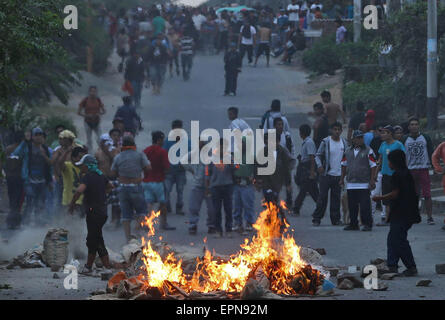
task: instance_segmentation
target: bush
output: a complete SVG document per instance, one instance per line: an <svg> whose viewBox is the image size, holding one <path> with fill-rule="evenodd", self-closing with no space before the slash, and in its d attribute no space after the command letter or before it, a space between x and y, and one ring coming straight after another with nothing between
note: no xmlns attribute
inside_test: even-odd
<svg viewBox="0 0 445 320"><path fill-rule="evenodd" d="M396 114L394 107L395 106L394 99L394 93L395 87L393 82L388 79L377 79L370 82L364 83L353 82L346 85L343 90L343 104L347 111L351 111L355 110L356 103L361 100L367 109L373 109L376 113L376 122L387 121L391 121L388 117L390 115L392 116Z"/></svg>
<svg viewBox="0 0 445 320"><path fill-rule="evenodd" d="M377 57L371 43L367 42L347 42L340 45L336 45L333 35L329 37L325 37L314 43L312 47L304 52L303 57L303 65L310 70L319 74L327 73L331 75L335 74L335 70L342 68L346 65L369 64L377 63Z"/></svg>

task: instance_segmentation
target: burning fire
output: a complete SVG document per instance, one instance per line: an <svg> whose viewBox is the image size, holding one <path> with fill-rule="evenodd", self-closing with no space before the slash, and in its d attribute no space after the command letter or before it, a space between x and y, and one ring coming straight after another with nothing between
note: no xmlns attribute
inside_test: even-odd
<svg viewBox="0 0 445 320"><path fill-rule="evenodd" d="M245 239L240 251L236 254L232 255L228 261L216 260L207 249L203 259L197 258L197 266L192 276L183 273L181 260L177 260L171 252L163 261L158 252L154 251L150 241L146 242L143 237L143 258L146 276L144 280L147 287L156 287L162 290L165 281L172 283L189 293L194 290L200 292L206 293L219 290L230 292L241 292L249 278L262 273L268 280L270 290L278 294L285 294L289 295L302 293L315 294L317 288L321 283L323 277L319 271L312 268L300 258L300 248L295 242L293 237L285 234L289 226L280 213L281 208L271 203L267 203L266 208L261 214L253 226L257 233L251 240ZM144 223L149 229L148 237L154 236L154 219L159 216L159 212L153 212L150 217L146 218Z"/></svg>

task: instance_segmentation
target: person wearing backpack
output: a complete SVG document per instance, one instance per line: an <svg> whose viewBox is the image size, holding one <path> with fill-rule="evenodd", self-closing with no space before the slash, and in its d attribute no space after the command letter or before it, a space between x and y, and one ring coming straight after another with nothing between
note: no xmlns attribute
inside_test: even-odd
<svg viewBox="0 0 445 320"><path fill-rule="evenodd" d="M281 112L281 101L277 99L276 99L272 101L271 105L271 109L266 112L263 116L261 121L260 128L265 130L272 129L274 128L273 123L274 123L274 119L279 117L282 118L284 127L284 131L289 132L290 132L290 129L289 124L287 119Z"/></svg>
<svg viewBox="0 0 445 320"><path fill-rule="evenodd" d="M101 135L100 120L101 115L105 114L104 106L101 100L97 95L97 86L90 86L89 91L89 95L80 102L78 110L78 115L84 117L85 130L86 132L88 149L91 150L92 148L92 132L95 131L96 137L97 145L99 145L99 139Z"/></svg>
<svg viewBox="0 0 445 320"><path fill-rule="evenodd" d="M242 66L242 61L244 58L246 51L247 51L249 65L253 63L253 48L255 47L256 43L256 31L254 27L252 26L248 20L246 20L246 22L241 26L239 39L238 41L239 49L241 57L241 64Z"/></svg>

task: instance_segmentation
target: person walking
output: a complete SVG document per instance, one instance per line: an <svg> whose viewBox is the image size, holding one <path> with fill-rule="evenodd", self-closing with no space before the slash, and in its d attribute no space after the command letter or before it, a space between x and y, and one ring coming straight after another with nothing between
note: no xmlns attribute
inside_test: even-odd
<svg viewBox="0 0 445 320"><path fill-rule="evenodd" d="M320 95L324 104L325 112L330 126L334 123L338 121L338 117L341 116L343 120L344 125L345 124L347 123L346 118L345 112L342 109L338 104L332 102L331 94L328 90L324 90Z"/></svg>
<svg viewBox="0 0 445 320"><path fill-rule="evenodd" d="M240 50L241 65L242 67L242 62L247 51L247 53L249 66L253 63L253 51L256 44L256 29L250 24L249 20L246 19L244 23L241 27L238 42L239 52Z"/></svg>
<svg viewBox="0 0 445 320"><path fill-rule="evenodd" d="M150 77L153 89L153 94L158 95L161 93L161 88L165 79L165 75L167 70L168 58L169 60L168 50L166 46L163 42L164 37L163 34L158 34L147 56L147 61L150 66Z"/></svg>
<svg viewBox="0 0 445 320"><path fill-rule="evenodd" d="M299 162L295 179L296 185L300 187L300 189L295 201L292 211L292 213L298 216L300 215L300 211L307 193L311 196L314 202L316 203L318 198L319 192L317 181L315 157L317 150L314 142L310 136L311 132L310 126L306 124L302 124L299 129L300 137L303 141L299 157L298 158Z"/></svg>
<svg viewBox="0 0 445 320"><path fill-rule="evenodd" d="M343 229L347 231L354 230L359 230L358 219L358 212L360 212L361 221L363 225L362 231L372 231L372 224L370 190L375 189L375 181L376 161L371 148L365 145L362 131L356 129L352 136L352 145L346 149L341 163L342 167L342 172L340 180L340 186L345 186L344 179L346 176L346 186L349 212L350 224Z"/></svg>
<svg viewBox="0 0 445 320"><path fill-rule="evenodd" d="M69 206L69 213L73 214L76 203L82 194L83 196L83 203L86 212L87 236L87 240L88 256L87 261L80 273L83 274L91 274L93 264L97 254L106 268L111 269L112 267L103 237L102 229L107 220L106 193L112 188L108 180L98 168L96 159L92 155L86 154L76 164L80 169L83 174L80 184L73 197Z"/></svg>
<svg viewBox="0 0 445 320"><path fill-rule="evenodd" d="M278 99L274 99L271 104L270 110L267 111L263 116L261 121L260 128L266 130L273 129L274 127L273 123L275 118L281 118L283 121L283 126L284 124L283 130L286 132L290 132L290 127L287 119L281 112L281 101Z"/></svg>
<svg viewBox="0 0 445 320"><path fill-rule="evenodd" d="M341 162L344 153L347 147L347 143L345 139L341 137L342 130L342 126L339 122L335 122L331 127L331 136L323 139L316 153L316 162L320 176L320 193L317 202L312 221L314 226L319 226L320 222L324 215L326 210L329 193L330 189L330 217L332 225L336 226L342 224L340 216L340 207L341 189L340 185L341 171Z"/></svg>
<svg viewBox="0 0 445 320"><path fill-rule="evenodd" d="M392 151L397 150L401 150L405 152L405 147L401 142L394 139L394 130L391 125L387 125L380 130L380 135L383 142L380 147L378 152L379 154L379 167L377 171L381 171L382 177L382 194L388 194L391 190L391 177L394 172L389 166L388 159L388 154ZM382 222L375 225L379 226L384 226L388 225L387 218L389 215L390 203L384 199L383 204L385 206L385 210L386 216L382 218Z"/></svg>
<svg viewBox="0 0 445 320"><path fill-rule="evenodd" d="M179 39L180 46L179 53L181 57L181 63L183 74L183 80L186 81L190 79L191 70L193 65L193 58L195 47L192 30L188 28L189 29L185 29L183 36Z"/></svg>
<svg viewBox="0 0 445 320"><path fill-rule="evenodd" d="M256 56L254 67L256 67L259 59L262 54L264 53L266 57L267 65L267 67L269 67L270 57L270 48L271 38L272 32L269 24L265 23L263 23L260 28L259 31L259 44Z"/></svg>
<svg viewBox="0 0 445 320"><path fill-rule="evenodd" d="M435 224L432 214L431 183L429 173L429 169L431 166L431 158L434 151L432 140L427 134L420 132L419 119L415 118L411 118L408 125L409 135L403 138L402 141L406 150L407 165L415 182L417 192L420 198L420 190L422 191L422 195L425 201L425 206L427 217L427 222L430 226Z"/></svg>
<svg viewBox="0 0 445 320"><path fill-rule="evenodd" d="M78 115L84 117L84 125L86 133L88 150L92 150L92 134L94 130L96 137L97 146L99 143L98 141L101 135L101 130L100 125L101 115L105 114L105 110L104 105L101 100L97 95L97 86L90 86L88 96L81 101L79 105L78 111Z"/></svg>
<svg viewBox="0 0 445 320"><path fill-rule="evenodd" d="M115 156L111 168L111 177L117 177L119 182L118 195L122 216L122 222L126 238L128 242L136 238L131 232L131 221L135 213L137 217L137 224L136 228L139 232L141 229L140 225L146 216L147 210L144 197L144 192L141 184L142 180L141 174L148 172L151 168L150 163L144 153L136 151L136 146L134 139L130 134L123 137L121 153Z"/></svg>
<svg viewBox="0 0 445 320"><path fill-rule="evenodd" d="M381 196L375 196L372 201L389 201L390 205L388 220L390 226L387 241L387 265L390 273L398 273L398 263L400 258L407 269L401 273L406 277L413 276L418 274L413 254L407 238L409 229L415 224L420 223L421 219L418 206L418 197L416 192L414 180L406 164L406 157L404 151L399 149L395 149L388 154L388 165L393 172L391 176L391 187L388 192Z"/></svg>
<svg viewBox="0 0 445 320"><path fill-rule="evenodd" d="M124 132L131 132L134 136L142 127L142 122L140 117L132 105L132 101L131 96L125 96L122 98L123 102L123 106L119 107L115 113L114 118L119 118L123 120L124 126Z"/></svg>
<svg viewBox="0 0 445 320"><path fill-rule="evenodd" d="M224 95L226 96L231 95L236 96L237 90L237 81L238 75L241 71L241 55L237 52L235 43L231 43L228 50L224 56L225 81L225 88Z"/></svg>
<svg viewBox="0 0 445 320"><path fill-rule="evenodd" d="M166 150L162 148L165 136L161 131L156 131L152 133L152 145L146 148L144 152L151 165L151 169L146 172L145 173L142 185L143 187L145 200L147 204L148 210L150 212L152 208L151 208L155 203L159 203L160 216L161 222L160 226L162 230L175 230L176 228L168 225L167 219L166 193L164 184L165 180L165 177L170 165L168 158L168 154Z"/></svg>
<svg viewBox="0 0 445 320"><path fill-rule="evenodd" d="M320 145L323 139L324 139L329 136L329 122L324 110L323 104L320 102L318 102L313 105L313 114L314 114L316 118L313 125L313 139L317 149Z"/></svg>
<svg viewBox="0 0 445 320"><path fill-rule="evenodd" d="M145 65L144 60L136 49L137 48L131 48L131 55L129 59L127 59L125 68L124 77L125 81L130 82L133 90L133 100L136 108L139 108L141 104L141 97L143 85L145 78Z"/></svg>

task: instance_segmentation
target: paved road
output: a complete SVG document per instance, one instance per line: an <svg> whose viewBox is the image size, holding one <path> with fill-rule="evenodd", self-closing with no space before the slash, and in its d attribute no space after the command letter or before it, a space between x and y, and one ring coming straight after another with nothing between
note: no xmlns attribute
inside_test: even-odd
<svg viewBox="0 0 445 320"><path fill-rule="evenodd" d="M190 82L184 82L179 78L168 79L165 85L161 96L152 96L148 89L143 92L141 115L144 120L145 131L136 139L140 150L151 144L150 130L161 130L168 132L172 119L183 119L185 126L185 130L189 129L191 120L200 120L200 129L213 128L220 130L229 126L226 110L230 105L240 107L240 117L245 118L253 128L257 128L261 116L269 106L272 99L279 98L282 102L283 110L289 117L295 143L299 146L301 142L295 129L301 124L308 121L306 115L309 106L301 104L303 88L306 84L305 74L298 70L275 66L267 68L261 65L257 68L245 67L239 79L238 97L222 97L224 82L222 63L222 56L214 57L203 56L196 59ZM325 265L334 266L363 266L373 258L386 256L386 243L387 227L376 228L370 233L343 231L341 227L330 226L328 216L323 220L321 226L317 228L311 226L311 214L314 209L314 205L311 199L307 198L300 217L289 217L296 241L300 245L326 249L327 253L324 257ZM375 292L358 289L351 291L339 291L342 295L330 299L424 299L443 298L445 294L445 277L434 274L434 264L445 262L445 233L440 230L440 225L429 226L424 223L413 227L409 236L418 265L420 276L412 279L401 279L388 282L390 289L386 292ZM105 282L88 277L79 277L79 290L64 291L62 279L52 279L52 273L47 269L23 270L0 270L0 283L10 283L14 288L10 290L0 290L0 299L77 299L87 297L92 290L104 288ZM169 223L177 227L176 232L156 232L167 242L174 245L188 245L201 248L206 235L205 214L203 210L197 236L188 236L186 218L170 214ZM87 79L82 90L94 81L99 82L102 98L107 106L119 105L119 96L115 93L121 82L121 75L115 73L108 75L106 79ZM34 230L31 237L29 232L16 234L12 237L8 246L0 248L11 253L12 246L18 252L43 239L46 230ZM244 238L237 234L233 239L214 239L208 236L207 247L221 254L231 254L237 251ZM125 241L122 230L114 231L106 227L105 234L105 242L115 251L119 251ZM428 278L434 281L430 288L417 288L414 283L421 278ZM107 113L104 123L104 129L110 129L108 122L114 113L114 107L108 107L112 110ZM260 194L256 193L256 212L260 212ZM186 210L187 209L189 188L185 189ZM174 191L171 198L174 203L176 196ZM79 101L74 101L73 108Z"/></svg>

